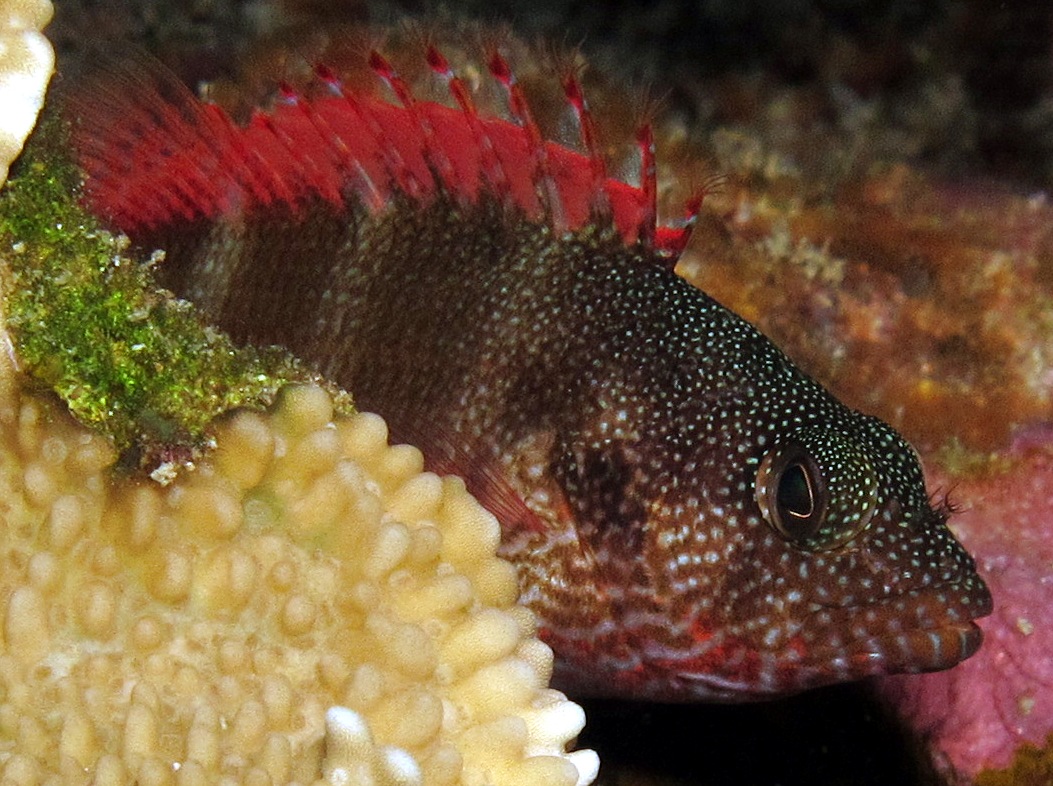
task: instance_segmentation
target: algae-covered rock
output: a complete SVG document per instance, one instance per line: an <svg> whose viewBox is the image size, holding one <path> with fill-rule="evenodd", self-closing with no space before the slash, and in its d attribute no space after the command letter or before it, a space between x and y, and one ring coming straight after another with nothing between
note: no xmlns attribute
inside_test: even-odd
<svg viewBox="0 0 1053 786"><path fill-rule="evenodd" d="M189 461L209 441L204 426L219 413L244 405L263 407L272 401L277 388L289 381L321 381L285 352L272 348L236 348L227 336L201 322L190 304L155 286L151 267L163 258L163 252L130 249L127 238L106 231L78 205L79 174L63 157L64 126L60 120L50 117L36 133L13 178L0 196L0 265L9 342L20 366L45 387L55 391L80 421L107 434L128 459L160 472ZM350 398L332 389L342 410L350 409Z"/></svg>

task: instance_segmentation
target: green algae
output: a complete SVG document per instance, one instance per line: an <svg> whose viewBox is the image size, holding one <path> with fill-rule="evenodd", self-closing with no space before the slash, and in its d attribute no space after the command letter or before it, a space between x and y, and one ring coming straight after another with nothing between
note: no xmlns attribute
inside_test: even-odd
<svg viewBox="0 0 1053 786"><path fill-rule="evenodd" d="M325 382L289 354L277 348L237 348L226 335L203 322L192 305L157 287L151 268L164 260L160 251L143 260L131 253L127 239L107 231L78 203L79 174L65 154L65 125L57 118L47 118L35 134L0 196L0 269L6 325L18 363L36 382L58 394L81 422L107 435L127 459L148 467L189 459L208 443L207 425L220 413L239 407L266 408L283 385L295 382ZM351 410L350 397L326 384L342 412Z"/></svg>

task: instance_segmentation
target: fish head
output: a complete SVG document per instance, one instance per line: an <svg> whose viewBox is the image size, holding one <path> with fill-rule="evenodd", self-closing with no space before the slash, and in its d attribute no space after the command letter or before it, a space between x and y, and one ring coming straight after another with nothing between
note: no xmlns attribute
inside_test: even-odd
<svg viewBox="0 0 1053 786"><path fill-rule="evenodd" d="M657 697L742 700L792 692L873 675L930 671L951 667L976 652L983 635L973 620L991 613L992 599L971 558L947 526L948 505L931 504L916 451L892 428L880 420L837 406L824 418L770 431L759 430L744 442L740 433L719 443L735 449L704 450L696 465L707 478L724 477L724 483L707 482L704 495L682 481L652 504L647 562L662 567L652 575L664 618L677 621L659 635L651 628L641 645L643 670L655 679Z"/></svg>

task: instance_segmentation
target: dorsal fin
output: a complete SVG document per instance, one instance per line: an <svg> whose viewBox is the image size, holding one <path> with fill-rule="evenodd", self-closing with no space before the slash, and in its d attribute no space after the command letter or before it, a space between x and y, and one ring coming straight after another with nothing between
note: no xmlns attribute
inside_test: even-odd
<svg viewBox="0 0 1053 786"><path fill-rule="evenodd" d="M446 82L455 107L418 99L385 56L373 50L368 63L393 92L398 103L345 89L337 75L322 65L315 70L322 94L308 98L282 83L273 110L256 112L247 124L239 125L221 108L200 101L162 65L138 59L123 65L110 64L72 95L73 144L86 175L85 195L92 209L130 234L172 222L236 215L260 207L283 205L296 215L306 202L321 200L342 211L353 201L372 212L383 211L397 194L423 201L442 194L470 204L485 194L561 231L578 229L591 223L613 225L627 243L639 242L668 255L680 252L686 235L680 230L664 233L656 227L653 141L649 127L640 131L641 188L608 177L595 126L576 73L563 75L564 92L578 119L585 155L543 138L511 66L495 48L488 55L489 72L506 90L512 121L480 115L467 88L437 48L429 44L425 56L430 68Z"/></svg>

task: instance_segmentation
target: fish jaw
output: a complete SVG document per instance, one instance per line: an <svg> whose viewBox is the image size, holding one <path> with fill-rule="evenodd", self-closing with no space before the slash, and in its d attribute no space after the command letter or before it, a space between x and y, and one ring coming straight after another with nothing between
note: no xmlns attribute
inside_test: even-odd
<svg viewBox="0 0 1053 786"><path fill-rule="evenodd" d="M741 702L787 695L826 685L886 674L930 672L951 668L972 655L981 647L983 633L973 620L991 613L991 598L984 583L970 577L962 581L889 596L872 602L848 606L823 606L813 603L782 603L782 618L776 618L770 597L763 602L767 612L745 616L742 602L728 606L711 600L681 598L679 604L663 605L652 600L629 606L623 589L592 585L583 578L584 588L560 581L560 589L528 587L523 599L542 616L541 636L559 653L554 684L574 694L641 698L675 702L694 701ZM554 602L575 610L571 615L554 613ZM678 623L674 606L689 607ZM544 558L542 550L535 550L533 559Z"/></svg>
<svg viewBox="0 0 1053 786"><path fill-rule="evenodd" d="M629 683L634 691L654 700L678 702L702 700L713 702L739 702L783 696L826 685L891 673L913 673L950 668L976 652L982 641L982 633L974 622L897 635L889 645L873 638L832 648L809 650L799 640L781 652L758 651L743 643L710 638L702 648L712 647L702 656L659 661L630 675ZM568 682L579 683L584 675L578 673L559 675ZM591 677L593 684L588 693L608 693ZM930 658L926 666L919 666L919 658L924 651Z"/></svg>
<svg viewBox="0 0 1053 786"><path fill-rule="evenodd" d="M740 702L783 696L826 685L886 674L930 672L951 668L978 651L984 635L969 615L982 616L989 611L990 598L985 589L949 587L917 592L861 607L832 609L816 608L801 621L790 619L768 626L758 638L759 626L726 625L698 616L680 630L660 620L660 614L627 614L620 624L607 615L592 630L559 628L543 623L540 634L558 653L554 684L576 695L623 696L673 702L695 701ZM947 607L948 596L955 593L970 599L971 608L962 602ZM916 626L904 625L902 620L913 616L922 621ZM928 616L932 608L942 609L938 619ZM662 637L655 636L656 626L662 626Z"/></svg>

